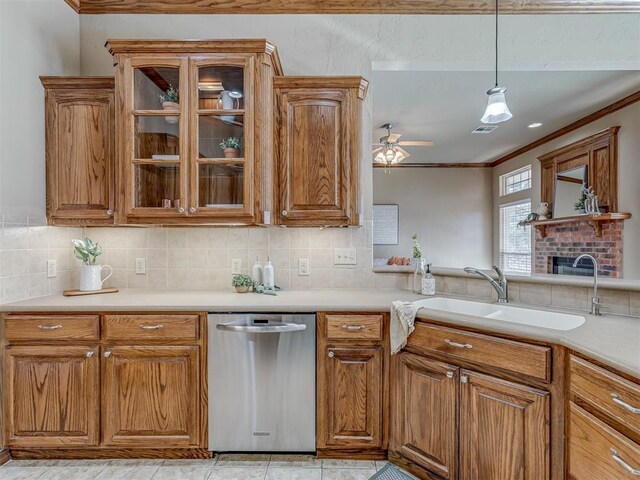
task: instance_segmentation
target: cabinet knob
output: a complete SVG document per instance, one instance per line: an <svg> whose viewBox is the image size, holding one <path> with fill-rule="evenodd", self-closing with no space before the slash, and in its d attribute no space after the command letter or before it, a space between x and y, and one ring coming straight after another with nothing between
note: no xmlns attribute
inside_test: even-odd
<svg viewBox="0 0 640 480"><path fill-rule="evenodd" d="M183 214L185 213L185 211L184 207L178 207L177 209L178 213Z"/></svg>
<svg viewBox="0 0 640 480"><path fill-rule="evenodd" d="M447 371L446 374L445 374L448 379L453 379L455 374L454 373L453 371Z"/></svg>
<svg viewBox="0 0 640 480"><path fill-rule="evenodd" d="M110 357L111 353L111 351L107 351L105 352L104 353L104 357L106 358Z"/></svg>
<svg viewBox="0 0 640 480"><path fill-rule="evenodd" d="M468 376L466 375L464 375L460 377L460 382L464 384L468 383Z"/></svg>
<svg viewBox="0 0 640 480"><path fill-rule="evenodd" d="M114 215L114 211L112 209L108 209L106 213L107 213L108 216L112 216Z"/></svg>
<svg viewBox="0 0 640 480"><path fill-rule="evenodd" d="M93 357L95 352L91 351L87 352L86 351L86 356L87 358L91 358Z"/></svg>
<svg viewBox="0 0 640 480"><path fill-rule="evenodd" d="M332 358L336 355L335 354L333 351L329 351L328 353L328 357L331 358Z"/></svg>
<svg viewBox="0 0 640 480"><path fill-rule="evenodd" d="M285 210L282 211L282 216L287 216L288 214L289 213Z"/></svg>
<svg viewBox="0 0 640 480"><path fill-rule="evenodd" d="M189 213L193 213L192 214L196 212L197 209L194 207L190 207L189 209Z"/></svg>

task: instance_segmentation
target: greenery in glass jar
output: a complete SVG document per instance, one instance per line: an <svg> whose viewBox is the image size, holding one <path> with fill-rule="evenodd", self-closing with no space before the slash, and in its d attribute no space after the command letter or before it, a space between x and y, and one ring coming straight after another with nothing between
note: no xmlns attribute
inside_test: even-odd
<svg viewBox="0 0 640 480"><path fill-rule="evenodd" d="M417 234L412 235L413 247L413 258L422 258L422 251L419 243L418 240Z"/></svg>

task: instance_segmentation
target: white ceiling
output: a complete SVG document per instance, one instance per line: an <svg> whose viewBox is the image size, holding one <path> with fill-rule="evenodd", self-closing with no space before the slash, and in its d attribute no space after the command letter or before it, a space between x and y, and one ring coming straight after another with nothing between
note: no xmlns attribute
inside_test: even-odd
<svg viewBox="0 0 640 480"><path fill-rule="evenodd" d="M407 161L418 163L468 163L492 161L640 89L640 71L522 71L500 72L500 85L507 88L507 103L514 116L489 134L479 135L470 133L480 122L487 100L486 91L494 85L494 72L462 71L373 71L370 90L373 100L373 143L387 132L379 126L391 121L397 124L393 131L403 135L402 140L434 140L434 147L406 147L411 156ZM543 122L543 127L532 129L526 127L533 122Z"/></svg>

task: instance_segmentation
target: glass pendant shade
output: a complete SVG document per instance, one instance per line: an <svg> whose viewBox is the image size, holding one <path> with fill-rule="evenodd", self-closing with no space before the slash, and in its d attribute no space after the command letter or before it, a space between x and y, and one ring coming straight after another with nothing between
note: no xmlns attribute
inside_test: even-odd
<svg viewBox="0 0 640 480"><path fill-rule="evenodd" d="M487 93L489 96L487 106L483 116L482 116L481 121L486 124L497 124L509 120L513 116L506 103L506 99L505 95L506 89L501 87L497 87L490 89Z"/></svg>
<svg viewBox="0 0 640 480"><path fill-rule="evenodd" d="M376 155L374 159L375 162L387 165L392 165L400 162L405 159L405 156L399 151L391 147L387 147Z"/></svg>

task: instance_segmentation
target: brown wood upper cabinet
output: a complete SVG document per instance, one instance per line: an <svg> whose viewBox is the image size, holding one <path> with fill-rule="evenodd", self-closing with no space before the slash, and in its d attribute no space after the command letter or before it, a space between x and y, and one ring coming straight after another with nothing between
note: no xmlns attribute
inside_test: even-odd
<svg viewBox="0 0 640 480"><path fill-rule="evenodd" d="M262 224L264 211L270 209L268 190L263 188L263 180L271 178L272 76L282 74L280 63L274 46L263 40L180 41L110 40L107 46L116 59L116 121L118 136L119 223L162 224L215 223Z"/></svg>
<svg viewBox="0 0 640 480"><path fill-rule="evenodd" d="M538 157L541 164L541 200L552 206L554 198L556 174L581 166L587 166L589 186L593 188L598 197L599 206L608 212L617 212L618 204L618 183L617 136L620 126L614 126L561 148L555 150Z"/></svg>
<svg viewBox="0 0 640 480"><path fill-rule="evenodd" d="M275 157L276 169L274 219L275 224L290 226L359 226L359 165L362 159L361 132L362 104L369 83L361 77L278 77L274 80L275 90Z"/></svg>
<svg viewBox="0 0 640 480"><path fill-rule="evenodd" d="M114 79L110 77L40 77L45 90L46 151L46 207L48 223L52 225L110 225L114 223L115 200L114 180L115 176L114 165Z"/></svg>

